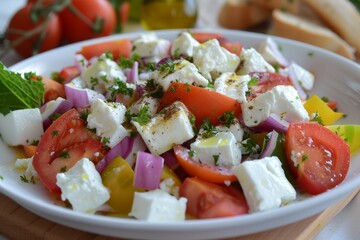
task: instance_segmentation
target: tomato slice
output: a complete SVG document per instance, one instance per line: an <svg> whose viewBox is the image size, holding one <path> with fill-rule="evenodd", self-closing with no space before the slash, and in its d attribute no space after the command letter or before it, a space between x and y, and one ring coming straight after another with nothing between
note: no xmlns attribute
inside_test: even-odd
<svg viewBox="0 0 360 240"><path fill-rule="evenodd" d="M115 40L106 42L102 42L84 46L82 48L79 52L81 54L88 60L92 58L93 57L102 55L104 53L108 52L112 53L113 56L115 60L119 59L121 57L126 57L126 58L130 57L131 53L132 44L130 39L125 38L123 39Z"/></svg>
<svg viewBox="0 0 360 240"><path fill-rule="evenodd" d="M35 76L31 79L35 81L39 81L41 80L44 85L45 90L44 97L44 101L47 102L52 100L56 100L59 97L66 98L65 90L64 85L52 79L46 77L40 76Z"/></svg>
<svg viewBox="0 0 360 240"><path fill-rule="evenodd" d="M191 176L195 176L209 182L216 183L220 183L224 184L226 181L233 182L237 181L236 176L231 173L231 170L221 167L219 167L207 164L201 164L193 160L189 153L188 149L180 145L177 145L173 147L175 155L181 167Z"/></svg>
<svg viewBox="0 0 360 240"><path fill-rule="evenodd" d="M287 77L277 73L265 72L251 72L253 73L249 73L250 77L253 77L257 79L257 84L250 87L250 89L253 94L254 95L249 97L250 99L257 96L258 95L266 92L270 90L274 87L278 85L289 85L293 86L291 80Z"/></svg>
<svg viewBox="0 0 360 240"><path fill-rule="evenodd" d="M196 119L195 124L196 126L200 126L207 117L213 125L218 125L220 122L218 118L220 116L226 112L234 112L234 116L238 116L241 112L241 104L236 100L219 93L203 88L187 84L177 82L173 82L163 96L160 102L159 110L160 110L170 105L176 101L180 101L184 103L190 112L194 114Z"/></svg>
<svg viewBox="0 0 360 240"><path fill-rule="evenodd" d="M210 183L195 177L191 178L186 178L179 190L179 196L187 198L187 212L197 218L203 219L206 218L219 218L247 214L249 210L246 200L242 192L238 189L232 186L218 185L219 184Z"/></svg>
<svg viewBox="0 0 360 240"><path fill-rule="evenodd" d="M286 136L285 143L285 150L287 161L290 165L290 169L294 175L298 186L304 191L310 194L315 195L323 192L336 186L344 180L348 171L350 163L350 152L349 147L343 139L342 139L335 133L323 126L315 122L308 122L306 123L290 123Z"/></svg>
<svg viewBox="0 0 360 240"><path fill-rule="evenodd" d="M101 142L94 139L94 134L87 130L85 122L81 120L79 114L75 109L71 109L55 120L45 132L39 142L33 160L34 167L37 172L42 183L52 192L60 192L60 188L56 184L56 174L69 169L78 161L85 156L95 163L103 157L104 151Z"/></svg>
<svg viewBox="0 0 360 240"><path fill-rule="evenodd" d="M199 43L203 43L211 39L218 39L218 40L223 38L223 35L219 33L215 33L199 32L193 32L192 34L193 38L199 42Z"/></svg>
<svg viewBox="0 0 360 240"><path fill-rule="evenodd" d="M80 72L76 66L68 66L61 69L61 70L58 74L58 78L61 79L63 84L70 82L72 80L80 74Z"/></svg>

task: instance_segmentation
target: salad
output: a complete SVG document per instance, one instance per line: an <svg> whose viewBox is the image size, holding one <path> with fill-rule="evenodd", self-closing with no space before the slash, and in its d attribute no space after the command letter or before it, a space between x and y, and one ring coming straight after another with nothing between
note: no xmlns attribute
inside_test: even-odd
<svg viewBox="0 0 360 240"><path fill-rule="evenodd" d="M308 97L306 93L314 85L315 75L284 57L270 37L257 49L243 47L241 42L230 42L219 34L181 32L172 42L148 33L136 39L124 39L82 47L74 58L76 63L61 70L49 78L31 73L21 75L8 71L2 65L0 75L5 97L1 104L0 128L2 139L9 145L22 149L24 157L16 160L16 168L26 170L19 175L22 181L41 184L76 211L129 217L150 221L182 221L188 218L217 218L270 210L294 202L303 194L315 195L337 186L346 176L350 162L350 153L358 149L354 133L358 127L353 125L331 125L344 116L335 110L337 104L315 95ZM19 92L24 94L22 98L13 98Z"/></svg>

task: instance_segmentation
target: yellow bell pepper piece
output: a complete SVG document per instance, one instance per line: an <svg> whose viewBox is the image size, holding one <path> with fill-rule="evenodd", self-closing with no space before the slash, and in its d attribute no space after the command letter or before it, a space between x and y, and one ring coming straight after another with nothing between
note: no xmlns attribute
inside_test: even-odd
<svg viewBox="0 0 360 240"><path fill-rule="evenodd" d="M122 157L117 157L106 167L104 171L101 175L104 186L110 190L110 198L107 203L114 211L117 214L128 214L131 210L135 191L136 192L141 192L145 190L139 188L133 187L134 177L134 171L126 161Z"/></svg>
<svg viewBox="0 0 360 240"><path fill-rule="evenodd" d="M320 117L322 121L325 126L330 125L334 123L343 117L343 113L333 111L320 97L316 95L312 95L305 103L304 106L308 113L310 117L314 114L318 114Z"/></svg>

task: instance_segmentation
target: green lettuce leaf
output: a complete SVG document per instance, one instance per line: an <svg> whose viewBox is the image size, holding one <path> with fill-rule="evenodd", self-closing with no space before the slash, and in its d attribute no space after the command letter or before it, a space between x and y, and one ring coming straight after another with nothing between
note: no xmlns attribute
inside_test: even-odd
<svg viewBox="0 0 360 240"><path fill-rule="evenodd" d="M35 108L40 107L44 97L44 84L40 81L34 81L29 79L25 79L18 73L13 72L9 70L0 62L0 113L6 114L13 110L23 109L30 108Z"/></svg>

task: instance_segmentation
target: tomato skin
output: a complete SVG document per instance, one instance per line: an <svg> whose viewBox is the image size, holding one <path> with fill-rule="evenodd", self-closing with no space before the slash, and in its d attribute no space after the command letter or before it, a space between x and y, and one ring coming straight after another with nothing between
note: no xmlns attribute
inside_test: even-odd
<svg viewBox="0 0 360 240"><path fill-rule="evenodd" d="M288 163L297 183L298 187L309 194L316 195L334 187L342 182L345 178L349 168L350 162L350 150L346 142L330 130L315 122L309 122L305 123L290 123L289 128L286 134L285 145L285 152ZM297 152L300 156L294 156ZM297 166L295 166L294 161L296 161Z"/></svg>
<svg viewBox="0 0 360 240"><path fill-rule="evenodd" d="M250 77L254 77L258 80L258 84L255 86L251 86L250 90L255 95L249 98L255 97L260 94L264 93L270 90L274 87L278 85L288 85L293 86L293 85L290 79L278 73L264 72L251 72L253 73L249 73Z"/></svg>
<svg viewBox="0 0 360 240"><path fill-rule="evenodd" d="M218 218L235 216L240 215L247 214L249 210L245 197L241 191L232 186L219 185L217 184L207 182L198 178L192 177L194 178L186 178L179 190L179 195L188 199L187 204L187 212L197 218L203 219L208 218Z"/></svg>
<svg viewBox="0 0 360 240"><path fill-rule="evenodd" d="M223 183L228 181L233 182L237 181L236 176L232 174L230 170L210 165L201 164L193 160L189 154L188 149L180 145L176 145L173 149L176 157L181 167L191 176L195 176L206 181L214 183Z"/></svg>
<svg viewBox="0 0 360 240"><path fill-rule="evenodd" d="M67 66L60 70L59 74L58 72L58 77L64 81L61 83L65 84L69 82L79 75L80 73L80 72L76 66Z"/></svg>
<svg viewBox="0 0 360 240"><path fill-rule="evenodd" d="M87 59L89 60L93 57L99 56L106 52L111 52L115 60L119 59L121 57L129 58L131 54L132 44L130 39L128 39L124 38L124 39L115 40L106 42L102 42L84 46L82 48L79 52L81 54Z"/></svg>
<svg viewBox="0 0 360 240"><path fill-rule="evenodd" d="M214 126L220 124L218 117L227 112L234 112L234 116L237 116L241 114L241 104L236 100L226 96L220 93L203 88L187 84L177 82L173 82L163 96L160 102L159 110L163 109L171 104L176 101L180 101L184 103L190 112L194 114L196 119L195 124L197 127L201 125L207 117Z"/></svg>
<svg viewBox="0 0 360 240"><path fill-rule="evenodd" d="M75 109L71 109L58 118L45 132L39 142L33 160L33 165L42 183L52 192L60 192L60 188L56 184L56 174L60 172L63 169L68 170L78 161L85 156L95 163L103 157L104 151L101 142L94 139L94 134L87 130L85 122L81 120L79 114ZM61 156L65 152L69 154L66 156Z"/></svg>
<svg viewBox="0 0 360 240"><path fill-rule="evenodd" d="M45 19L40 17L38 22L33 22L31 18L31 12L34 4L29 3L15 13L10 20L7 30L7 34L6 36L9 41L13 43L22 37L23 33L16 33L13 31L29 31L33 30L43 24L44 24ZM43 52L57 47L60 43L62 35L62 30L61 26L60 19L57 14L52 14L47 16L49 18L49 22L46 28L40 32L45 33L45 36L39 48L39 52ZM16 46L14 46L15 51L24 57L29 57L33 55L34 46L35 46L40 37L40 33L37 33L25 40L20 43Z"/></svg>
<svg viewBox="0 0 360 240"><path fill-rule="evenodd" d="M111 5L109 1L105 0L94 0L90 1L78 0L72 0L71 5L84 15L90 22L86 23L72 12L68 7L63 10L59 14L63 28L64 37L70 42L75 42L93 38L98 37L106 36L111 34L114 30L116 22L115 12ZM95 20L100 18L103 23L102 27L99 32L95 32L92 28L93 24L97 21Z"/></svg>

